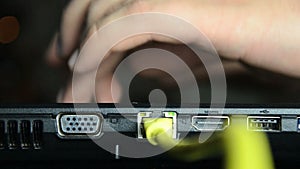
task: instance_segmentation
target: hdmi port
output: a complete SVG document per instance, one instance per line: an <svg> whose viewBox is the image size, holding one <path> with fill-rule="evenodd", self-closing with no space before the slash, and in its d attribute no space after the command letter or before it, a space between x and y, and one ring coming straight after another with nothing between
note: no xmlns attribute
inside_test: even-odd
<svg viewBox="0 0 300 169"><path fill-rule="evenodd" d="M226 129L230 124L230 120L228 116L193 116L192 119L192 126L198 131L221 131Z"/></svg>

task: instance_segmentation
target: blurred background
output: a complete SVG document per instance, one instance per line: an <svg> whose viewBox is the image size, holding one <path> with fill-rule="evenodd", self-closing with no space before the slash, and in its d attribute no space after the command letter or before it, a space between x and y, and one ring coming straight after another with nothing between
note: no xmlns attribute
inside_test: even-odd
<svg viewBox="0 0 300 169"><path fill-rule="evenodd" d="M2 21L6 16L12 16L16 18L19 23L19 33L16 39L11 42L5 43L1 42L0 47L0 100L1 103L30 103L55 102L57 92L62 85L66 76L66 72L60 69L52 68L46 64L45 57L45 52L51 40L53 35L58 29L58 28L63 7L67 4L67 0L45 0L41 1L35 0L4 0L0 2L0 17ZM8 31L16 28L8 21L4 23L1 21L1 30L5 32L4 27L9 27Z"/></svg>
<svg viewBox="0 0 300 169"><path fill-rule="evenodd" d="M68 73L67 68L55 68L47 65L44 54L54 34L59 28L60 19L64 6L68 4L68 0L2 0L0 3L0 16L1 20L0 29L1 42L0 47L0 103L49 103L56 102L56 97L59 90L65 84L68 77ZM257 69L247 66L247 70L240 74L227 75L228 94L227 101L229 103L300 103L300 79L288 77ZM143 86L143 88L137 89L133 101L143 101L147 100L147 93L145 89L150 90L157 87L155 85ZM210 102L209 92L210 90L209 81L201 82L200 88L201 98L202 102ZM153 80L144 81L135 80L134 83L143 83L152 84ZM9 15L10 19L6 19Z"/></svg>

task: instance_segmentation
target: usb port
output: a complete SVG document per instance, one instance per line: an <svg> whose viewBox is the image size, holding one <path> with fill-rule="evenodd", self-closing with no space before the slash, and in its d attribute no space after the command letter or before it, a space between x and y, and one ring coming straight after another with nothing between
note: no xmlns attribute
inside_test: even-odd
<svg viewBox="0 0 300 169"><path fill-rule="evenodd" d="M255 131L260 131L275 132L279 132L281 129L281 121L280 117L262 116L248 116L247 119L247 126L248 130Z"/></svg>
<svg viewBox="0 0 300 169"><path fill-rule="evenodd" d="M196 131L221 131L226 129L230 124L230 118L227 116L193 116L192 119L192 125Z"/></svg>

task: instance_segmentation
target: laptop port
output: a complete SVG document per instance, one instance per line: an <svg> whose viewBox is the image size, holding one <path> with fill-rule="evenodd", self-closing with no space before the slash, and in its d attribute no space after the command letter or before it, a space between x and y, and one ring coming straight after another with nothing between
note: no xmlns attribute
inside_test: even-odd
<svg viewBox="0 0 300 169"><path fill-rule="evenodd" d="M102 115L98 114L61 114L57 116L57 120L58 132L59 137L64 138L96 138L101 136L101 134L103 119Z"/></svg>
<svg viewBox="0 0 300 169"><path fill-rule="evenodd" d="M161 119L171 119L171 126L172 132L171 134L173 139L177 139L177 113L173 111L163 111L159 116L155 116L153 112L139 112L137 118L138 139L142 139L146 138L146 135L144 126L145 122L156 121L154 120ZM164 124L168 126L170 125L168 124Z"/></svg>
<svg viewBox="0 0 300 169"><path fill-rule="evenodd" d="M221 131L226 129L230 124L230 118L227 116L193 116L192 119L192 126L198 131Z"/></svg>
<svg viewBox="0 0 300 169"><path fill-rule="evenodd" d="M247 119L247 126L248 130L255 131L262 131L273 132L277 132L281 131L281 121L280 117L262 116L248 116Z"/></svg>

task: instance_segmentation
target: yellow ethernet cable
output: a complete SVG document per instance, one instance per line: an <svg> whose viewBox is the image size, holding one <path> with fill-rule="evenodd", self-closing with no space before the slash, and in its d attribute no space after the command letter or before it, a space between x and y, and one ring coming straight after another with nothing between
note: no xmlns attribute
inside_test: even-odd
<svg viewBox="0 0 300 169"><path fill-rule="evenodd" d="M152 145L157 145L163 148L168 149L173 148L176 152L180 151L180 158L184 160L193 161L205 158L217 153L221 151L225 154L226 164L226 169L273 169L274 167L271 153L267 138L264 132L251 132L246 130L246 128L237 125L229 127L222 135L213 136L216 137L210 141L203 143L199 143L197 138L186 138L179 141L172 138L172 118L145 118L143 122L146 133L146 137Z"/></svg>
<svg viewBox="0 0 300 169"><path fill-rule="evenodd" d="M247 131L244 127L238 126L232 126L225 131L223 136L225 153L226 163L228 169L241 169L239 168L248 169L273 169L274 167L271 150L265 133L261 132Z"/></svg>

